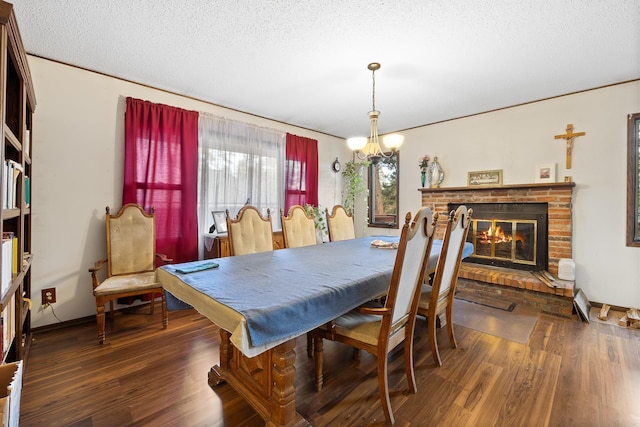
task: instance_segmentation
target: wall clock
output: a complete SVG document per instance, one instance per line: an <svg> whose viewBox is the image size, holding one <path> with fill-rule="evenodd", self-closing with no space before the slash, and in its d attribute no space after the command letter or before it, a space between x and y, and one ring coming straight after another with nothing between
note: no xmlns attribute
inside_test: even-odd
<svg viewBox="0 0 640 427"><path fill-rule="evenodd" d="M334 162L332 164L332 168L333 172L337 173L338 172L341 170L341 165L337 157Z"/></svg>

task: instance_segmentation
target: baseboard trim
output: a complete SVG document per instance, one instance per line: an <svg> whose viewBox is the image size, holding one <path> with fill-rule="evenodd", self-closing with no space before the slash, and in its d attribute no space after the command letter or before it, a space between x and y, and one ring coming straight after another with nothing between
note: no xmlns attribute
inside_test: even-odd
<svg viewBox="0 0 640 427"><path fill-rule="evenodd" d="M44 332L61 329L68 327L91 322L94 323L96 322L96 315L92 315L84 317L37 327L31 327L31 333L34 334L40 332ZM144 302L137 304L120 308L114 309L114 313L134 310L148 305L150 302ZM109 312L107 310L106 315L109 316Z"/></svg>
<svg viewBox="0 0 640 427"><path fill-rule="evenodd" d="M62 329L68 327L77 325L91 322L96 323L96 315L86 317L60 322L32 328L30 333L35 334L39 332L46 332L54 330Z"/></svg>
<svg viewBox="0 0 640 427"><path fill-rule="evenodd" d="M608 304L611 310L613 311L624 312L626 313L629 309L630 308L613 305ZM591 306L597 308L601 308L605 304L600 302L590 301Z"/></svg>

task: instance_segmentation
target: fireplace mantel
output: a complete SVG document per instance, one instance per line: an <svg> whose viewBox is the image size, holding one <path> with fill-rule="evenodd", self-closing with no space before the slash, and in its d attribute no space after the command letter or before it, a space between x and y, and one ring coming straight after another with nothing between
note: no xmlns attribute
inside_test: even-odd
<svg viewBox="0 0 640 427"><path fill-rule="evenodd" d="M575 187L575 182L560 182L558 183L537 183L521 184L499 185L494 186L492 185L480 185L474 186L460 187L418 188L423 193L433 193L454 192L452 193L461 192L481 192L499 190L516 190L531 189L535 190L546 189L558 189Z"/></svg>

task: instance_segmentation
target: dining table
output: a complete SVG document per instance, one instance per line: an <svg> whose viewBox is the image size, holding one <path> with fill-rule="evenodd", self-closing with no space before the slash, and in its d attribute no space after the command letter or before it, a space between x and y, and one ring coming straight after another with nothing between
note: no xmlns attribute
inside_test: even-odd
<svg viewBox="0 0 640 427"><path fill-rule="evenodd" d="M295 346L296 338L385 293L388 288L397 252L394 247L399 238L394 236L371 236L354 239L245 255L166 265L156 269L157 279L166 291L191 306L218 326L220 333L220 361L209 371L209 384L213 387L224 382L229 384L245 398L265 421L267 425L304 425L308 424L296 410L294 379ZM427 271L434 271L442 245L442 240L433 240ZM463 253L464 258L473 252L473 245L466 243ZM376 241L388 243L382 246L372 245Z"/></svg>

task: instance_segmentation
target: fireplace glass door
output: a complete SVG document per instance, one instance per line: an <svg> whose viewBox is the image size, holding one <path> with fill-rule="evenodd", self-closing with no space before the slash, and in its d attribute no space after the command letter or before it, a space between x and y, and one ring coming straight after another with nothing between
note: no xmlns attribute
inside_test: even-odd
<svg viewBox="0 0 640 427"><path fill-rule="evenodd" d="M531 271L548 270L548 205L544 203L466 203L467 207L473 209L472 222L467 238L474 246L474 253L464 260L468 262ZM451 203L449 209L455 209L460 205Z"/></svg>
<svg viewBox="0 0 640 427"><path fill-rule="evenodd" d="M475 256L479 258L501 260L515 264L536 265L537 221L525 220L472 220L472 229L469 240L473 243L475 250Z"/></svg>

